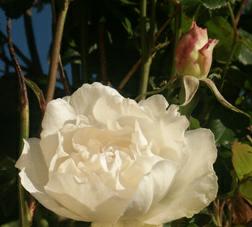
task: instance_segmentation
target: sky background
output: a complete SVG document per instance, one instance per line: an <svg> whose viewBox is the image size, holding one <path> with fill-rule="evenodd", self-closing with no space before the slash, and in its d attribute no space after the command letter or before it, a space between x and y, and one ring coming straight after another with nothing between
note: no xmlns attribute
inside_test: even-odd
<svg viewBox="0 0 252 227"><path fill-rule="evenodd" d="M45 4L43 10L39 11L33 8L32 11L32 19L35 38L40 59L44 73L48 74L49 67L48 56L48 52L50 45L52 37L51 28L51 20L52 18L50 4ZM23 16L17 19L13 19L12 24L12 33L13 41L18 48L21 49L24 54L30 59L30 56L28 48L25 34ZM0 30L6 34L6 19L4 11L0 8ZM70 74L70 67L68 64L65 68L69 76ZM4 64L0 60L0 70L4 69L3 68ZM8 50L5 51L8 53Z"/></svg>

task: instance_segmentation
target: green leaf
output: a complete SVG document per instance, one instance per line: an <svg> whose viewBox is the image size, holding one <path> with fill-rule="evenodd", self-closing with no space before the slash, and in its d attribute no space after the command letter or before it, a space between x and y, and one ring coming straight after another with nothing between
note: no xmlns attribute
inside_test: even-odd
<svg viewBox="0 0 252 227"><path fill-rule="evenodd" d="M240 142L235 142L232 147L232 152L233 154L232 159L233 165L235 169L237 175L240 180L247 176L252 176L252 147L246 144L238 143Z"/></svg>
<svg viewBox="0 0 252 227"><path fill-rule="evenodd" d="M126 16L122 22L122 24L125 29L130 36L133 36L133 31L132 26L130 21Z"/></svg>
<svg viewBox="0 0 252 227"><path fill-rule="evenodd" d="M215 142L218 144L226 145L230 143L230 141L233 141L235 137L234 132L230 129L225 126L220 119L215 119L210 122L209 127L211 129L215 136Z"/></svg>
<svg viewBox="0 0 252 227"><path fill-rule="evenodd" d="M228 1L226 0L201 0L202 4L207 8L211 10L220 8L226 6L226 5Z"/></svg>
<svg viewBox="0 0 252 227"><path fill-rule="evenodd" d="M42 91L38 86L36 83L31 80L27 78L25 78L25 82L28 87L33 91L37 99L41 109L44 113L46 105L46 104L44 96Z"/></svg>
<svg viewBox="0 0 252 227"><path fill-rule="evenodd" d="M19 221L13 221L2 225L0 225L0 227L19 227Z"/></svg>
<svg viewBox="0 0 252 227"><path fill-rule="evenodd" d="M244 30L240 29L239 32L241 40L240 39L241 44L238 56L238 59L242 64L247 65L252 64L252 34L249 33Z"/></svg>
<svg viewBox="0 0 252 227"><path fill-rule="evenodd" d="M137 3L132 1L126 0L120 0L121 3L127 5L137 5Z"/></svg>
<svg viewBox="0 0 252 227"><path fill-rule="evenodd" d="M219 40L219 42L216 46L214 50L214 56L217 61L224 62L224 63L228 61L229 60L232 49L231 47L233 43L233 38L234 34L233 33L233 29L231 25L225 18L221 17L214 17L209 20L206 24L208 30L208 34L210 38L214 38Z"/></svg>
<svg viewBox="0 0 252 227"><path fill-rule="evenodd" d="M200 128L200 124L199 120L191 116L190 117L189 121L190 119L190 129L195 129Z"/></svg>
<svg viewBox="0 0 252 227"><path fill-rule="evenodd" d="M252 206L252 180L250 180L252 179L248 180L241 184L239 188L239 191L243 198L246 199Z"/></svg>

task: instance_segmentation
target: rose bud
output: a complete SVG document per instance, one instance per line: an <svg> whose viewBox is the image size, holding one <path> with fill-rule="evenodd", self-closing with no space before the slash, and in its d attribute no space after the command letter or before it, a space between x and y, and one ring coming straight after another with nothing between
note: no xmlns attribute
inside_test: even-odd
<svg viewBox="0 0 252 227"><path fill-rule="evenodd" d="M218 40L214 39L208 39L207 29L203 29L197 26L196 22L193 22L190 30L185 34L181 38L178 43L176 50L176 59L175 57L176 65L176 69L178 74L182 76L193 76L199 78L199 79L207 77L211 66L212 60L212 53L213 49L218 42Z"/></svg>

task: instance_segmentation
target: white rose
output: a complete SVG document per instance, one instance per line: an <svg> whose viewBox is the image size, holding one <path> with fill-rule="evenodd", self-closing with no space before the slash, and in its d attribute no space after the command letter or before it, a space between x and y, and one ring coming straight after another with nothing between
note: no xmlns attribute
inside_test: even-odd
<svg viewBox="0 0 252 227"><path fill-rule="evenodd" d="M133 100L122 97L116 90L98 83L90 84L85 84L71 96L51 101L47 106L42 125L41 139L31 138L24 142L24 148L21 156L15 166L21 170L19 174L24 188L34 196L45 207L62 216L77 220L93 222L93 226L147 226L157 225L183 217L190 217L205 207L216 197L217 189L217 178L213 169L213 164L216 158L216 150L213 133L206 129L186 130L189 124L186 116L180 116L177 106L171 105L168 109L168 103L162 95L155 95L138 103Z"/></svg>

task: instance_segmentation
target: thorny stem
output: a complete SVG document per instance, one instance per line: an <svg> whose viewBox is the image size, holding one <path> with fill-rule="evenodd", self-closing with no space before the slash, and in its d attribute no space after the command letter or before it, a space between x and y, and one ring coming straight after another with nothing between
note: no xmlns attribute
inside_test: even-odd
<svg viewBox="0 0 252 227"><path fill-rule="evenodd" d="M51 62L49 72L49 81L47 91L47 95L46 99L47 103L51 100L53 99L55 90L57 71L58 67L60 50L62 38L64 27L66 17L68 9L70 2L70 0L64 0L64 2L62 2L62 6L61 10L57 19L55 33L53 41L53 44L51 56Z"/></svg>
<svg viewBox="0 0 252 227"><path fill-rule="evenodd" d="M27 90L23 75L22 76L22 71L17 59L13 45L11 35L11 19L9 18L7 22L7 38L10 55L14 63L16 73L17 73L19 85L20 101L20 138L19 153L21 154L23 147L23 139L25 139L29 137L29 103L27 94ZM29 225L28 217L24 195L25 192L21 184L20 179L18 182L18 195L20 210L20 226L23 227L28 227Z"/></svg>

